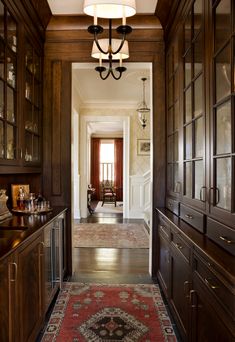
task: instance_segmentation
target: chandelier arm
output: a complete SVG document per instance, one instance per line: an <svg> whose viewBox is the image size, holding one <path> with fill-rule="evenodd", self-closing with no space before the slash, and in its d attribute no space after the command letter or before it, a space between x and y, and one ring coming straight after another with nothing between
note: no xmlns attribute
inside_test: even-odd
<svg viewBox="0 0 235 342"><path fill-rule="evenodd" d="M102 49L98 41L97 33L94 33L94 40L99 51L104 54L108 54L109 50L105 51Z"/></svg>
<svg viewBox="0 0 235 342"><path fill-rule="evenodd" d="M112 68L110 72L111 74L115 80L119 80L120 79L122 75L122 71L118 71L119 73L119 74L117 77L114 73Z"/></svg>

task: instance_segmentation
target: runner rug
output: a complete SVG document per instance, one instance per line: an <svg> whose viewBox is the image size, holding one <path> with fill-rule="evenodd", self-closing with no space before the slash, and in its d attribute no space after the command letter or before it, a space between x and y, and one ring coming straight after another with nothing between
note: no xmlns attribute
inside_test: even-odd
<svg viewBox="0 0 235 342"><path fill-rule="evenodd" d="M133 224L135 223L127 224L109 224L87 223L79 223L75 224L73 232L73 247L89 247L100 248L98 247L107 248L149 248L149 236L143 224Z"/></svg>
<svg viewBox="0 0 235 342"><path fill-rule="evenodd" d="M59 294L41 342L129 342L148 342L177 341L167 312L157 285L112 285L69 283L65 283L64 287Z"/></svg>

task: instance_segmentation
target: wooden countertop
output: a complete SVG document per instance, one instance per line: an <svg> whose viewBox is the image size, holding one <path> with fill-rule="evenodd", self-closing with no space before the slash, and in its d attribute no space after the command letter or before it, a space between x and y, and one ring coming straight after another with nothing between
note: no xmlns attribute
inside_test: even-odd
<svg viewBox="0 0 235 342"><path fill-rule="evenodd" d="M44 214L33 215L17 214L12 215L12 217L7 219L0 223L0 259L4 258L16 248L24 241L32 235L38 231L51 221L62 213L68 209L65 207L54 207L52 211L48 213Z"/></svg>

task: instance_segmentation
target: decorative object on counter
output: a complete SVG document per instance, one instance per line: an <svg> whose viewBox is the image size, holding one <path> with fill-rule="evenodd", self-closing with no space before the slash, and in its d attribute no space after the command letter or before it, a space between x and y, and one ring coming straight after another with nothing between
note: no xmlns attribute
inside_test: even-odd
<svg viewBox="0 0 235 342"><path fill-rule="evenodd" d="M18 198L18 201L21 193L21 198L22 200L24 196L24 201L28 196L30 191L29 188L29 184L13 184L11 185L12 201L12 205L13 209L16 209L18 207L17 200ZM21 208L23 208L22 204L21 203Z"/></svg>
<svg viewBox="0 0 235 342"><path fill-rule="evenodd" d="M5 189L1 189L0 192L0 221L1 221L12 216L12 215L7 207L6 203L8 199L8 196L6 196L6 191Z"/></svg>
<svg viewBox="0 0 235 342"><path fill-rule="evenodd" d="M17 213L25 214L29 215L34 214L41 214L46 213L52 211L52 209L50 205L50 202L46 200L45 199L40 192L37 197L34 193L30 193L29 190L29 185L12 185L12 197L13 207L12 212Z"/></svg>

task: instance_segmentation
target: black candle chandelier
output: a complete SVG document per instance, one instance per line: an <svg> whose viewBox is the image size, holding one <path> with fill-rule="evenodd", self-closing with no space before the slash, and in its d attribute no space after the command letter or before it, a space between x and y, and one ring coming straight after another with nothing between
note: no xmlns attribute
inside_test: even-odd
<svg viewBox="0 0 235 342"><path fill-rule="evenodd" d="M128 25L126 25L126 18L132 16L136 13L136 7L135 0L85 0L84 3L84 13L85 13L94 17L94 24L88 27L88 32L94 35L94 40L91 56L99 60L99 65L95 69L99 74L102 80L107 79L111 75L116 80L120 79L123 72L127 70L123 65L123 60L129 58L129 54L128 43L126 39L126 35L132 32L132 28ZM109 19L109 23L108 38L97 38L104 30L102 26L98 25L98 18L104 18ZM121 39L112 39L112 19L116 18L122 18L122 25L118 26L116 32L121 35ZM113 66L113 61L116 61L119 60L119 66L114 69ZM108 62L108 68L102 65L103 60Z"/></svg>

